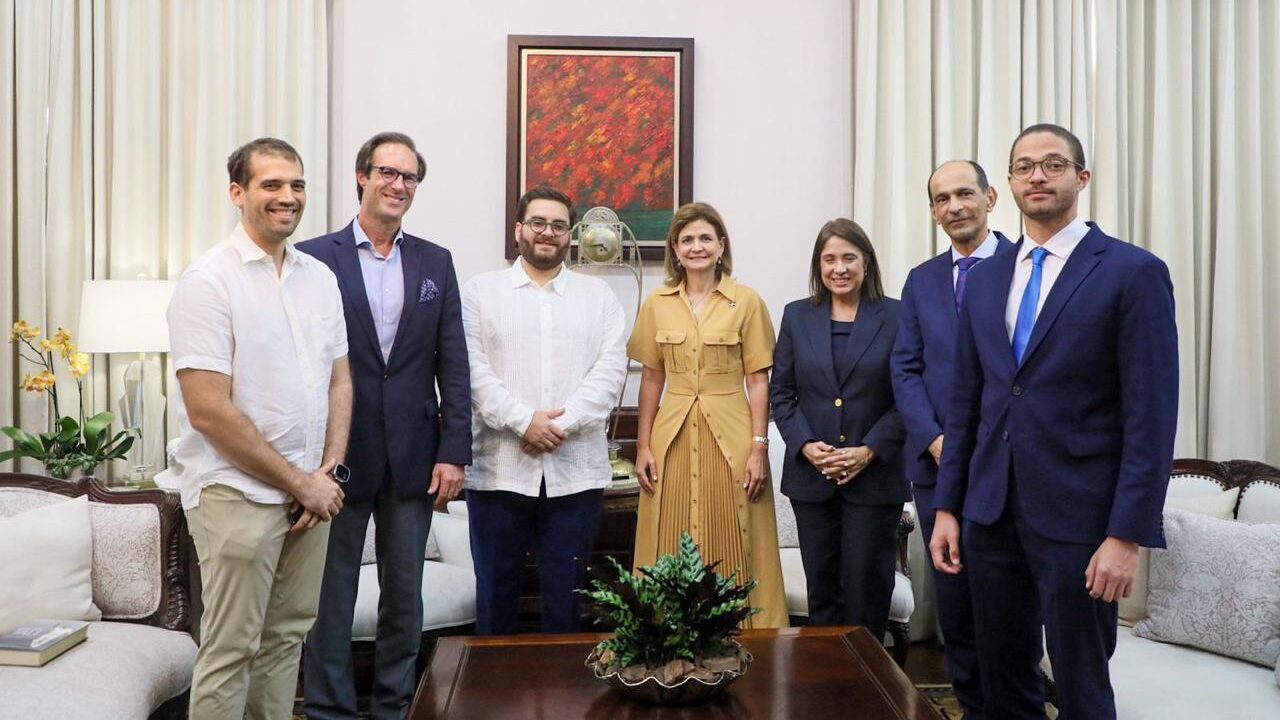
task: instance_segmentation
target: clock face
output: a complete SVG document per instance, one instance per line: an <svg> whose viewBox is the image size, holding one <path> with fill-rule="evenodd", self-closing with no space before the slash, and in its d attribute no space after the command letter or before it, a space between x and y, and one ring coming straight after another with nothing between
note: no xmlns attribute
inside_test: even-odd
<svg viewBox="0 0 1280 720"><path fill-rule="evenodd" d="M616 230L608 225L593 225L583 234L580 245L580 254L590 262L601 263L613 262L621 253L621 245L620 238Z"/></svg>

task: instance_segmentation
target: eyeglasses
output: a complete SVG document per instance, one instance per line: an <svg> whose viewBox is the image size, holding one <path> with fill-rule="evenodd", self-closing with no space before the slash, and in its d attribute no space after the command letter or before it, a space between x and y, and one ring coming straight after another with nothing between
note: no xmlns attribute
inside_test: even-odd
<svg viewBox="0 0 1280 720"><path fill-rule="evenodd" d="M1055 179L1061 177L1069 167L1074 166L1083 170L1082 165L1064 157L1053 155L1038 161L1033 161L1026 159L1021 159L1009 165L1009 171L1012 176L1020 180L1026 180L1031 177L1038 165L1047 179Z"/></svg>
<svg viewBox="0 0 1280 720"><path fill-rule="evenodd" d="M402 178L405 187L410 189L416 187L421 180L421 176L415 174L403 172L395 168L387 166L372 166L373 170L377 171L382 180L389 184L393 184L398 178Z"/></svg>
<svg viewBox="0 0 1280 720"><path fill-rule="evenodd" d="M552 236L560 236L569 231L570 226L567 222L559 220L549 222L543 218L539 217L532 217L522 222L522 224L528 227L536 234L541 234L550 229Z"/></svg>

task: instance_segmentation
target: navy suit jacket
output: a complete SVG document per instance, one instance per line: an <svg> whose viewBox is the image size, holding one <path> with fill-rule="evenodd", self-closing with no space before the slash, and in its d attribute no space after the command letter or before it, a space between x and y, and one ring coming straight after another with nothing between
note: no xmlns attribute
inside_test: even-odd
<svg viewBox="0 0 1280 720"><path fill-rule="evenodd" d="M433 243L404 233L400 248L404 279L405 299L390 357L384 362L367 297L351 224L341 230L300 243L296 247L325 263L337 275L346 321L350 362L354 384L354 405L346 463L353 477L344 489L349 503L373 499L389 469L400 498L426 495L433 468L437 462L464 465L471 463L471 417L469 365L461 318L461 304L457 279L449 251Z"/></svg>
<svg viewBox="0 0 1280 720"><path fill-rule="evenodd" d="M948 250L922 263L909 273L902 292L899 327L891 362L893 383L897 405L906 429L904 460L907 478L916 487L929 487L935 485L938 466L928 449L937 436L942 434L951 394L950 389L954 371L955 340L958 323L954 290L952 250ZM1012 249L1014 245L1001 233L996 231L996 254Z"/></svg>
<svg viewBox="0 0 1280 720"><path fill-rule="evenodd" d="M889 370L890 356L898 326L899 300L886 298L877 303L861 303L847 351L855 358L847 377L836 378L831 347L831 302L815 306L806 298L786 305L775 351L770 390L774 421L786 445L780 491L792 499L810 502L827 501L838 489L847 502L870 505L900 504L911 499L902 469L903 426L894 402ZM869 446L877 456L863 472L841 487L824 477L802 454L804 444L818 439L836 447Z"/></svg>
<svg viewBox="0 0 1280 720"><path fill-rule="evenodd" d="M1055 541L1097 545L1109 535L1151 547L1163 547L1162 509L1171 468L1178 394L1178 354L1172 285L1165 263L1150 253L1111 237L1090 223L1090 229L1069 257L1042 306L1020 366L1015 361L1004 317L1017 255L1008 251L976 265L970 273L960 319L951 402L945 425L945 444L935 497L936 505L985 526L994 523L1005 510L1011 477L1015 477L1020 515L1038 534Z"/></svg>

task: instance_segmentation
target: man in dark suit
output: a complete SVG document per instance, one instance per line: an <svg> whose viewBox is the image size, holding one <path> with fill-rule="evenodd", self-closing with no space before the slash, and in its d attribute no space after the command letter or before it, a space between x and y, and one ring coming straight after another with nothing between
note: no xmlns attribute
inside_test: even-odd
<svg viewBox="0 0 1280 720"><path fill-rule="evenodd" d="M892 369L895 397L906 428L905 462L925 542L932 536L934 521L934 491L944 440L943 429L947 414L954 363L955 340L958 317L970 270L978 263L1013 246L1001 233L989 230L988 215L998 199L982 167L971 161L951 161L938 166L927 183L932 220L949 236L951 248L914 268L905 282L901 302L900 323L892 357ZM973 621L973 610L966 573L954 575L934 572L939 620L955 695L970 720L985 717Z"/></svg>
<svg viewBox="0 0 1280 720"><path fill-rule="evenodd" d="M374 516L380 590L374 664L375 676L370 712L373 718L403 718L414 693L423 614L421 590L424 557L433 508L460 494L464 466L471 462L470 391L468 358L461 320L460 294L450 253L436 244L404 233L400 224L427 169L411 138L398 133L380 133L361 146L356 159L357 194L361 205L356 220L337 232L301 243L297 248L323 261L337 275L346 320L355 390L352 427L346 459L352 476L346 488L347 506L331 529L318 618L307 640L304 670L305 705L308 718L356 718L356 699L351 660L351 632L363 546L370 515Z"/></svg>
<svg viewBox="0 0 1280 720"><path fill-rule="evenodd" d="M1116 717L1107 664L1116 644L1117 600L1129 594L1138 562L1138 546L1163 547L1162 508L1171 467L1178 391L1177 346L1172 286L1166 265L1152 254L1116 239L1077 218L1078 195L1091 180L1079 139L1062 127L1042 123L1023 130L1011 149L1009 183L1026 225L1019 246L978 265L971 273L961 312L951 404L945 423L946 442L935 495L937 511L930 550L938 570L959 573L962 554L969 572L988 717L1044 718L1044 686L1037 672L1042 622L1059 697L1060 718L1099 720Z"/></svg>

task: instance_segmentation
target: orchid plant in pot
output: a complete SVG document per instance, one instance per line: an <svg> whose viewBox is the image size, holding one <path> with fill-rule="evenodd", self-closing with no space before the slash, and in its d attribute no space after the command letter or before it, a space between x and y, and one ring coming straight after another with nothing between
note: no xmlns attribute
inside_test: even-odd
<svg viewBox="0 0 1280 720"><path fill-rule="evenodd" d="M109 429L115 415L105 411L86 418L83 394L83 379L91 368L88 354L77 351L69 332L61 328L49 339L40 339L40 328L20 320L12 326L9 342L18 346L20 356L41 368L37 375L25 374L20 387L28 392L47 393L52 407L52 426L48 431L34 434L13 426L1 427L0 431L14 442L13 449L0 452L0 462L16 458L31 458L41 462L50 476L68 480L77 470L84 475L92 475L100 464L106 461L125 458L138 433L133 429L121 430L113 435ZM62 415L54 365L55 355L66 361L76 384L79 411L76 417Z"/></svg>

